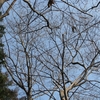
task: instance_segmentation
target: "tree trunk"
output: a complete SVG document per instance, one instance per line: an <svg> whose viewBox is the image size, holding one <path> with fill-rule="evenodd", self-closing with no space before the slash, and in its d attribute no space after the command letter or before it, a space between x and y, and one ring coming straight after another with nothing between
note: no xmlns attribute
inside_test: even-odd
<svg viewBox="0 0 100 100"><path fill-rule="evenodd" d="M60 96L61 100L66 100L66 99L69 100L67 95L68 95L66 91L66 97L68 98L65 99L65 95L64 90L60 90Z"/></svg>
<svg viewBox="0 0 100 100"><path fill-rule="evenodd" d="M33 100L31 95L27 95L27 100Z"/></svg>

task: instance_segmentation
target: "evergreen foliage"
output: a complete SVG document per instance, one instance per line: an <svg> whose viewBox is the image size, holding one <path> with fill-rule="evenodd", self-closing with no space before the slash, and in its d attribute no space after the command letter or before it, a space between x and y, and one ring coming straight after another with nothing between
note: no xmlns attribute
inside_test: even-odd
<svg viewBox="0 0 100 100"><path fill-rule="evenodd" d="M11 80L10 82L7 76L7 74L0 73L0 100L17 100L16 96L17 98L17 92L13 90L11 90L7 87L9 86L13 85L12 84Z"/></svg>
<svg viewBox="0 0 100 100"><path fill-rule="evenodd" d="M5 32L4 29L6 28L2 25L0 25L0 64L3 64L4 63L4 59L5 55L3 49L4 44L2 42L2 38ZM0 21L1 22L2 22L2 18ZM1 12L0 14L1 16Z"/></svg>

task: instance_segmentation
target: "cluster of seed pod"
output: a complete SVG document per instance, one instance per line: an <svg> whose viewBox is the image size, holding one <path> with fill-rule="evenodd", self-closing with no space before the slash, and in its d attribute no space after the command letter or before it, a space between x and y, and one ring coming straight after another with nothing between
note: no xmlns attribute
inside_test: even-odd
<svg viewBox="0 0 100 100"><path fill-rule="evenodd" d="M48 3L48 7L52 6L53 3L54 5L54 0L49 0Z"/></svg>

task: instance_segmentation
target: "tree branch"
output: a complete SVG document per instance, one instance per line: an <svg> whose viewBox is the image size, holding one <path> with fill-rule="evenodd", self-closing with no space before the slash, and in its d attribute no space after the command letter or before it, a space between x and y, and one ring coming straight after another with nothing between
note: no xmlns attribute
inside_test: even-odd
<svg viewBox="0 0 100 100"><path fill-rule="evenodd" d="M13 0L13 1L9 7L4 14L0 16L0 20L1 19L7 16L8 14L9 16L9 12L14 4L17 0Z"/></svg>

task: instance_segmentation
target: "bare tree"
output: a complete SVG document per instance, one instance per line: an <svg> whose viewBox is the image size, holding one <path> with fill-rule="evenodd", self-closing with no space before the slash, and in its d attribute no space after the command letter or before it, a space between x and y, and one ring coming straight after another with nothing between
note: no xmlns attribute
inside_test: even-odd
<svg viewBox="0 0 100 100"><path fill-rule="evenodd" d="M97 43L98 39L95 40L95 37L99 36L98 35L96 36L96 32L94 33L92 33L93 36L89 36L91 35L91 32L90 33L88 29L88 32L78 33L80 34L67 32L64 35L63 33L61 37L60 34L53 33L53 37L51 34L50 37L50 44L51 42L50 48L45 48L45 52L38 56L41 58L37 58L44 66L43 73L48 76L49 76L48 81L50 78L52 85L52 86L56 87L60 93L61 97L61 100L68 100L72 98L74 94L76 94L85 95L86 93L90 96L96 97L100 98L98 94L100 87L98 86L98 87L94 84L98 84L99 85L100 82L92 77L96 77L96 74L100 75L98 72L100 64L99 57L99 46ZM93 91L95 92L86 92L87 90ZM46 71L48 73L45 73L45 69ZM43 47L43 49L42 52L44 49ZM95 91L97 90L98 92ZM58 33L60 33L59 31ZM55 34L55 38L54 36ZM44 47L46 47L45 45ZM48 88L47 90L49 90Z"/></svg>
<svg viewBox="0 0 100 100"><path fill-rule="evenodd" d="M32 100L33 93L36 94L37 94L37 88L39 83L37 84L35 83L37 83L39 79L38 80L39 73L38 75L37 69L39 65L39 64L35 58L35 54L36 56L37 54L36 50L34 46L38 44L36 43L39 43L39 40L36 38L41 36L40 35L33 31L35 30L31 29L30 25L28 25L29 24L28 21L30 22L29 18L26 23L27 23L27 25L22 21L20 20L21 21L16 21L15 25L14 23L10 23L10 25L8 22L10 29L11 27L13 29L9 31L13 33L14 34L9 34L9 38L8 39L5 35L6 45L6 55L7 53L6 60L6 68L9 73L11 77L15 83L17 85L23 90L27 98L27 100ZM35 85L35 89L34 87Z"/></svg>
<svg viewBox="0 0 100 100"><path fill-rule="evenodd" d="M28 100L32 100L32 95L34 99L43 95L47 95L49 99L58 100L58 99L63 100L70 100L77 99L78 95L81 100L85 94L88 98L100 98L98 93L100 92L100 86L99 88L100 83L99 79L100 73L99 75L100 65L99 56L100 52L99 41L99 22L100 24L99 14L97 13L99 5L99 2L94 2L90 6L89 1L75 0L69 2L66 0L62 0L56 1L50 5L48 9L48 4L49 0L44 2L44 0L22 0L25 2L21 2L20 5L16 5L18 9L15 11L14 9L13 15L11 20L9 17L6 20L9 27L8 31L10 35L10 39L5 36L6 45L7 43L6 50L6 67L9 73L16 84L22 89L23 89L27 96ZM58 96L56 99L56 95ZM19 11L20 8L20 13Z"/></svg>

